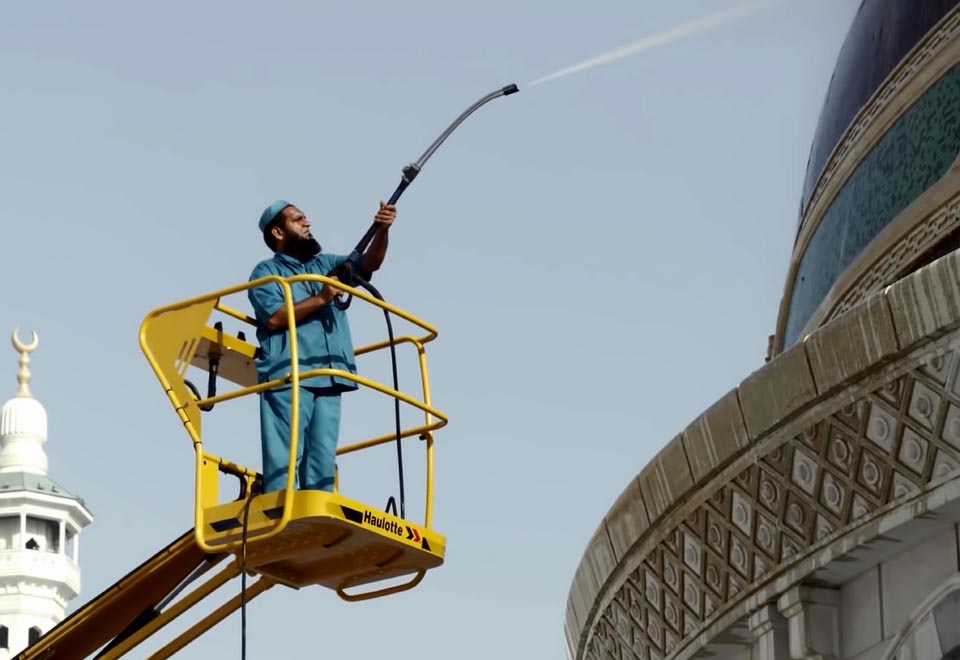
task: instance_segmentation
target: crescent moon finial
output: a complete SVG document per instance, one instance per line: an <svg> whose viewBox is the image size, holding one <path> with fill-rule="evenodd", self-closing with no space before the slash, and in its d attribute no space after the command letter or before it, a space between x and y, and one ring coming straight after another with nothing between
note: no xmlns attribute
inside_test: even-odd
<svg viewBox="0 0 960 660"><path fill-rule="evenodd" d="M38 343L38 337L36 331L31 331L32 339L28 345L21 342L18 336L19 332L19 327L13 330L12 339L12 343L15 349L20 353L27 354L36 350Z"/></svg>
<svg viewBox="0 0 960 660"><path fill-rule="evenodd" d="M29 386L31 375L29 368L30 359L29 354L37 349L38 343L37 332L31 331L32 338L30 344L25 344L18 338L19 328L13 330L12 338L12 342L15 349L20 353L19 364L19 368L17 378L19 386L16 396L21 397L31 397Z"/></svg>

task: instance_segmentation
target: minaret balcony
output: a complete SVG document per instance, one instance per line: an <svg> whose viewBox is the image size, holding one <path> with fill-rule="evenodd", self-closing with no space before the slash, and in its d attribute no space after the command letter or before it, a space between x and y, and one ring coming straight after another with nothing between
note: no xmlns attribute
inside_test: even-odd
<svg viewBox="0 0 960 660"><path fill-rule="evenodd" d="M78 566L70 556L57 553L25 549L0 551L0 595L11 585L20 582L36 582L55 583L64 588L68 599L79 595L80 583L80 574Z"/></svg>

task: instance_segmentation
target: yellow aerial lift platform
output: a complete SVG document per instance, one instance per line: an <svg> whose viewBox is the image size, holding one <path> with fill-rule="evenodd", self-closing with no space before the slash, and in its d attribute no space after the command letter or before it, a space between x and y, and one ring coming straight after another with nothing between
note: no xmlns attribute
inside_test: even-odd
<svg viewBox="0 0 960 660"><path fill-rule="evenodd" d="M443 564L446 539L432 528L434 431L446 425L448 418L431 404L425 345L438 336L435 327L367 293L324 276L303 274L291 277L269 276L155 309L146 316L140 328L140 346L193 444L195 464L194 527L42 636L37 642L14 657L21 659L81 660L96 652L102 660L118 659L239 575L245 584L238 593L154 653L150 659L168 658L263 591L277 585L298 589L316 584L335 591L343 600L354 601L384 596L416 587L427 571ZM298 437L298 398L300 382L319 375L338 375L422 411L424 423L337 448L338 456L414 436L423 439L426 455L424 520L419 524L341 495L338 480L333 492L296 490L293 485ZM419 328L424 334L395 337L354 350L357 356L408 344L416 350L420 368L421 394L417 397L347 371L332 369L299 370L292 284L305 281L326 282ZM259 471L210 453L202 442L202 414L217 404L283 385L292 386L290 455L286 489L265 494L259 491ZM290 371L282 378L259 384L255 366L257 347L246 341L242 331L233 336L224 332L222 321L210 322L215 314L255 328L256 320L224 304L223 298L274 282L282 287L289 320ZM185 376L192 365L236 386L230 391L203 397ZM219 491L220 474L234 475L241 483L238 498L221 502ZM356 588L397 579L404 581L356 593ZM226 565L201 584L195 584L217 564ZM245 581L247 575L258 577L248 588Z"/></svg>
<svg viewBox="0 0 960 660"><path fill-rule="evenodd" d="M16 655L16 659L80 660L99 650L95 658L108 660L122 656L238 575L243 582L240 592L148 657L154 660L168 658L245 603L276 584L296 588L313 585L327 586L347 601L375 598L416 587L427 571L443 564L446 538L431 528L433 493L433 432L446 425L448 418L431 405L425 346L438 335L432 326L376 297L327 276L301 275L286 278L270 276L159 308L145 317L140 330L141 347L193 443L196 458L194 528L42 636L34 645ZM325 375L342 377L394 399L397 431L338 448L338 456L394 441L417 435L423 440L426 451L424 520L421 525L340 495L338 482L332 492L294 490L293 483L298 434L299 387L302 380ZM382 308L387 320L388 340L355 349L357 356L389 348L394 365L394 388L342 370L326 369L299 370L291 284L306 281L333 284L350 296ZM291 443L286 488L280 492L261 493L258 471L220 457L205 449L201 437L201 414L219 403L283 385L292 387ZM255 320L223 303L224 297L276 282L284 290L292 368L283 378L259 384L255 366L257 348L244 340L243 332L227 336L220 321L209 323L214 312L253 327ZM387 203L394 205L439 146L472 113L491 100L518 92L517 84L509 84L482 97L461 113L416 161L403 168L402 179ZM407 343L417 350L422 388L420 398L399 391L396 381L396 347ZM191 365L209 372L212 385L221 377L238 388L219 395L209 386L206 398L184 377ZM219 501L219 475L230 474L240 479L240 496L231 501ZM400 428L400 401L423 412L424 423L404 430ZM420 328L424 335L393 337L391 314ZM227 566L190 592L186 591L213 566L226 560ZM346 590L392 579L407 580L360 593ZM362 254L377 230L373 224L350 256ZM405 516L401 467L400 516ZM249 573L258 577L248 590L245 579Z"/></svg>

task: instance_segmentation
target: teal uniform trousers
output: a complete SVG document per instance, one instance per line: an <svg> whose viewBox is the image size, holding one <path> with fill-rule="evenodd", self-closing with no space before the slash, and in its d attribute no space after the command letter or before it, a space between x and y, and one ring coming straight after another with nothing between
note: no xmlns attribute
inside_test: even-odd
<svg viewBox="0 0 960 660"><path fill-rule="evenodd" d="M298 444L295 464L297 468L294 486L303 489L333 491L337 442L339 433L341 398L339 390L329 388L300 387ZM290 454L290 424L292 408L292 388L286 388L278 391L268 390L262 393L260 399L261 435L264 487L264 493L285 488Z"/></svg>
<svg viewBox="0 0 960 660"><path fill-rule="evenodd" d="M334 482L336 449L340 425L341 393L358 389L355 382L340 376L325 375L301 380L295 488L332 491ZM316 368L330 368L356 373L355 359L346 313L331 303L297 323L297 341L300 373ZM292 392L289 384L261 392L260 397L261 445L265 493L285 488L290 454L290 429ZM292 370L288 329L269 331L265 323L284 303L283 288L276 281L247 290L257 321L257 334L260 350L257 359L258 379L261 383L286 376ZM324 275L345 260L345 256L321 253L304 263L281 252L259 263L250 274L249 282L272 274L284 277L308 273ZM323 285L319 282L299 282L291 285L294 303L320 292Z"/></svg>

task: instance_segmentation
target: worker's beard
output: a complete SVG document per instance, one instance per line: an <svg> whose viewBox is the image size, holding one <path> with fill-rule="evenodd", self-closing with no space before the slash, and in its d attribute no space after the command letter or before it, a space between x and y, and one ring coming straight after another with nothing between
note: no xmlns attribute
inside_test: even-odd
<svg viewBox="0 0 960 660"><path fill-rule="evenodd" d="M287 247L289 254L302 261L308 260L322 251L322 247L316 239L312 237L306 238L296 236L291 238Z"/></svg>

